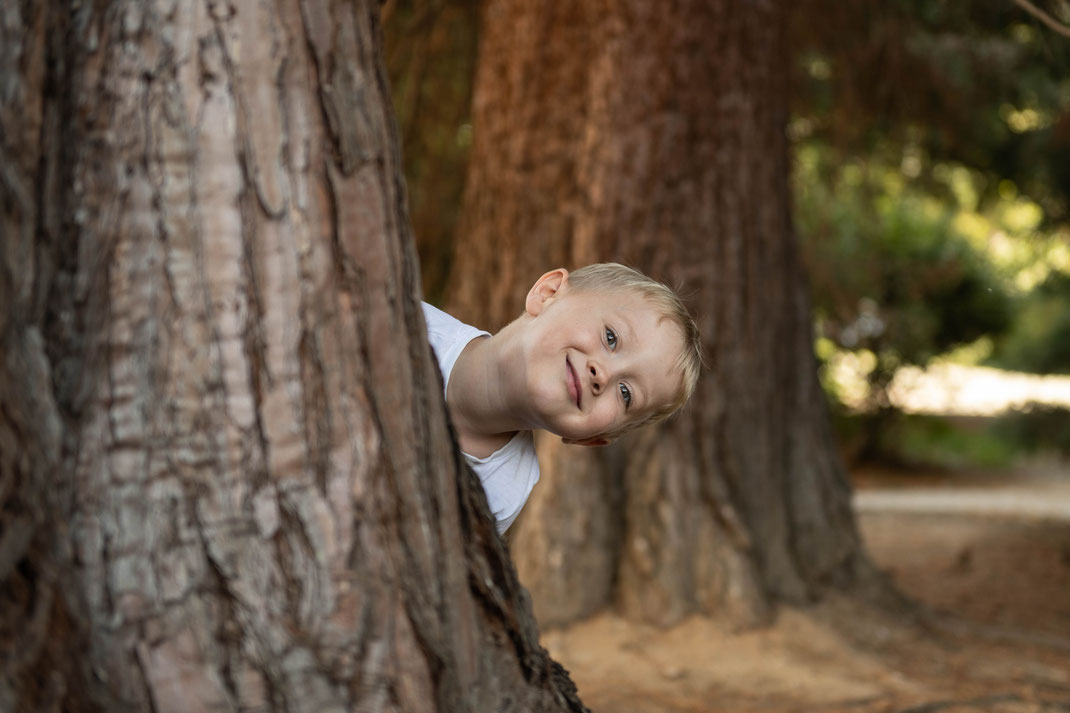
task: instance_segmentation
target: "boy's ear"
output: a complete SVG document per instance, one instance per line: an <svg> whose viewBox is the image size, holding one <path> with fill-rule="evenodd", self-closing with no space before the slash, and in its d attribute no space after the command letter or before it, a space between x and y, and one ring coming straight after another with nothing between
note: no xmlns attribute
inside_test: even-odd
<svg viewBox="0 0 1070 713"><path fill-rule="evenodd" d="M567 445L596 446L605 446L610 444L613 440L602 436L596 436L578 440L563 437L562 441Z"/></svg>
<svg viewBox="0 0 1070 713"><path fill-rule="evenodd" d="M561 293L568 285L568 272L564 267L549 271L541 276L531 288L526 298L525 307L526 312L532 316L537 316L545 307L551 301Z"/></svg>

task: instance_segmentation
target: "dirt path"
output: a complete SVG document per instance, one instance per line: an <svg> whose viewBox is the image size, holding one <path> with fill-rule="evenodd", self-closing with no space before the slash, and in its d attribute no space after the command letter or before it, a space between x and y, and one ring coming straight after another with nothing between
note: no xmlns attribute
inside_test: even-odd
<svg viewBox="0 0 1070 713"><path fill-rule="evenodd" d="M864 610L849 601L829 601L807 611L782 610L774 627L735 635L709 619L693 618L668 631L630 624L608 613L564 630L547 632L543 643L573 674L584 700L597 713L789 713L849 711L853 713L958 713L985 711L1008 713L1070 711L1070 480L1028 479L1009 488L984 478L959 491L940 482L923 488L874 488L870 478L858 496L859 526L874 559L910 597L929 605L928 630Z"/></svg>
<svg viewBox="0 0 1070 713"><path fill-rule="evenodd" d="M1020 487L994 488L954 488L946 487L867 491L857 494L855 498L856 510L864 515L875 513L888 513L983 516L1001 516L1027 520L1070 521L1070 487L1062 488L1033 489Z"/></svg>

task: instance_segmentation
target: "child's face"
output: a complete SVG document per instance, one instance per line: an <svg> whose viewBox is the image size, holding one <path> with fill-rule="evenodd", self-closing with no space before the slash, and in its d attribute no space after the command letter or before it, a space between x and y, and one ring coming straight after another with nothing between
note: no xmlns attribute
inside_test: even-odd
<svg viewBox="0 0 1070 713"><path fill-rule="evenodd" d="M567 289L567 275L563 286L544 298L536 299L535 312L524 334L525 388L540 426L565 438L566 442L598 446L608 441L601 437L672 402L681 386L681 376L674 363L684 347L681 332L671 321L662 317L641 295L631 291L574 291ZM533 312L529 295L528 314Z"/></svg>

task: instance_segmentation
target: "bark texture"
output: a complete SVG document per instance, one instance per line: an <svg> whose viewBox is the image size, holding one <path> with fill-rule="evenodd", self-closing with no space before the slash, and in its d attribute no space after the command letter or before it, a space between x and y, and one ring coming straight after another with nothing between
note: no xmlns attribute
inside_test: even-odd
<svg viewBox="0 0 1070 713"><path fill-rule="evenodd" d="M401 184L397 138L381 67L376 3L311 0L239 3L102 0L77 3L21 1L5 3L0 20L0 711L392 711L583 710L567 677L538 645L529 603L494 529L479 484L456 456L418 303L419 281Z"/></svg>
<svg viewBox="0 0 1070 713"><path fill-rule="evenodd" d="M790 214L783 10L775 3L696 0L669 4L638 0L581 3L490 0L485 5L474 102L475 135L449 305L455 315L494 330L521 312L525 291L544 270L612 260L634 265L657 279L682 288L703 331L709 366L690 408L668 425L636 433L601 453L542 439L543 477L512 537L514 556L542 624L566 623L613 601L630 616L667 625L692 612L718 614L742 626L765 621L777 601L808 602L826 587L873 580L849 509L849 490L829 429L812 353L809 307Z"/></svg>

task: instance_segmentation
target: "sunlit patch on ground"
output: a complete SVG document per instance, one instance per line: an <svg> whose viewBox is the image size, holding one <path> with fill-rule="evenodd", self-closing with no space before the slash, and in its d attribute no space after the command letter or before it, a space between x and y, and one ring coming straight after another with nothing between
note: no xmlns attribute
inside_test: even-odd
<svg viewBox="0 0 1070 713"><path fill-rule="evenodd" d="M940 364L924 370L916 367L907 367L900 370L893 381L890 394L893 403L907 412L973 415L993 415L1009 410L1022 408L1031 403L1070 407L1070 376L1035 375L989 368L949 364Z"/></svg>
<svg viewBox="0 0 1070 713"><path fill-rule="evenodd" d="M943 363L926 368L904 367L898 370L889 390L889 397L893 406L907 413L982 416L990 416L1025 407L1029 404L1070 407L1070 376L1036 375L977 366ZM830 375L845 404L853 408L862 408L866 393L864 372L856 360L842 359L831 365Z"/></svg>

